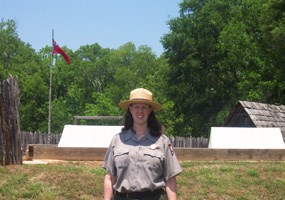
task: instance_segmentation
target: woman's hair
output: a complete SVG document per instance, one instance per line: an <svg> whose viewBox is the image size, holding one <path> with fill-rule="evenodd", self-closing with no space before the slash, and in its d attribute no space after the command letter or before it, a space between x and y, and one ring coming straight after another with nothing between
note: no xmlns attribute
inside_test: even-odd
<svg viewBox="0 0 285 200"><path fill-rule="evenodd" d="M152 136L160 136L162 133L162 126L161 124L156 117L154 111L151 111L151 112L148 117L148 127ZM123 131L134 128L133 127L133 118L131 113L129 109L128 109L125 115L124 128L123 126L122 131Z"/></svg>

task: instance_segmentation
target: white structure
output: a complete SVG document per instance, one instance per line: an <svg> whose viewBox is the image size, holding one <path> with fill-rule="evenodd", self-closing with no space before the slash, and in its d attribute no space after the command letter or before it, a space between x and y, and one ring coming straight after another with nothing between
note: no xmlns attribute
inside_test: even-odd
<svg viewBox="0 0 285 200"><path fill-rule="evenodd" d="M226 127L212 127L209 142L208 148L223 149L285 149L285 145L280 128L248 128Z"/></svg>
<svg viewBox="0 0 285 200"><path fill-rule="evenodd" d="M109 145L113 136L121 132L122 126L103 126L81 125L65 125L64 128L61 138L59 142L58 147L109 147Z"/></svg>

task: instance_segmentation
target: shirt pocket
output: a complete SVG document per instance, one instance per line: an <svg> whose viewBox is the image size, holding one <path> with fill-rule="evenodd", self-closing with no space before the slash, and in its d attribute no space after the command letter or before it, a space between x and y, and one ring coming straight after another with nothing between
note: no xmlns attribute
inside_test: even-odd
<svg viewBox="0 0 285 200"><path fill-rule="evenodd" d="M143 153L144 160L146 163L149 169L154 170L156 172L162 172L163 167L163 163L164 157L163 153L157 150L145 150Z"/></svg>
<svg viewBox="0 0 285 200"><path fill-rule="evenodd" d="M117 168L124 168L128 167L130 162L129 153L129 149L123 148L117 148L119 149L114 149L114 158L115 164Z"/></svg>

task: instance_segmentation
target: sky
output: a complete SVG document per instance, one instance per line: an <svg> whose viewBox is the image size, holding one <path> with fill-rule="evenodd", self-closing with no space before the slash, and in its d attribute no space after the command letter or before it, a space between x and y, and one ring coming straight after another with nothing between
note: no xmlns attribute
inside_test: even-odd
<svg viewBox="0 0 285 200"><path fill-rule="evenodd" d="M84 45L89 45L97 43L103 48L109 48L116 49L128 42L133 42L137 48L142 45L147 45L159 57L164 50L161 41L161 37L170 32L169 26L167 24L168 21L179 16L179 3L183 0L0 0L0 19L6 21L10 19L16 20L18 36L23 42L28 43L38 52L39 50L47 45L51 46L52 34L52 30L54 30L54 39L60 46L64 46L75 51Z"/></svg>

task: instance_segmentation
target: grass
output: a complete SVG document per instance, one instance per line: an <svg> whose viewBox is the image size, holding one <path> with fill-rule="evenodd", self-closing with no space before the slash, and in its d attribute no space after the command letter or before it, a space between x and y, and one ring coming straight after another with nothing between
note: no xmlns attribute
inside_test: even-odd
<svg viewBox="0 0 285 200"><path fill-rule="evenodd" d="M185 200L220 199L233 199L237 200L256 199L285 200L285 162L230 162L215 161L211 162L180 162L184 172L177 177L178 191L178 199ZM7 199L11 200L15 199L43 199L47 200L80 199L84 200L99 199L103 199L103 180L105 172L101 167L102 162L52 162L48 164L26 165L28 164L18 165L13 165L4 167L0 166L0 199Z"/></svg>

